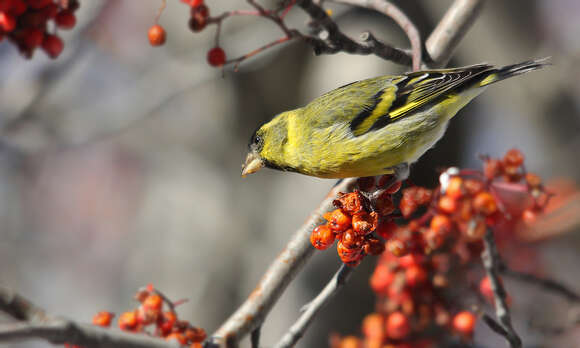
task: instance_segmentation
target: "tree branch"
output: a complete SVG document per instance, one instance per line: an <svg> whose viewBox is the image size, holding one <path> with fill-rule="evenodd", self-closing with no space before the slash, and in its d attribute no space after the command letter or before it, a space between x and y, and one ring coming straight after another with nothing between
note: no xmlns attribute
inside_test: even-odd
<svg viewBox="0 0 580 348"><path fill-rule="evenodd" d="M275 348L286 348L293 347L303 335L306 330L313 320L314 318L323 307L340 289L346 282L354 270L354 267L350 267L343 264L323 289L311 302L306 305L304 310L296 322L292 325L288 331L274 347Z"/></svg>
<svg viewBox="0 0 580 348"><path fill-rule="evenodd" d="M426 41L426 50L432 63L430 63L430 67L444 67L450 59L455 49L463 37L475 21L481 10L485 1L483 0L455 0Z"/></svg>
<svg viewBox="0 0 580 348"><path fill-rule="evenodd" d="M356 178L350 178L341 181L331 190L325 199L311 215L301 228L297 230L284 249L272 263L254 290L247 299L222 325L212 336L210 340L212 346L219 346L236 347L239 340L259 326L288 285L296 275L304 266L315 250L310 243L310 235L314 227L324 222L322 215L333 208L333 202L338 192L350 192L356 182Z"/></svg>
<svg viewBox="0 0 580 348"><path fill-rule="evenodd" d="M580 295L575 292L564 285L554 280L541 278L531 274L516 271L508 268L504 266L505 267L500 268L500 273L514 279L531 284L538 286L546 290L557 294L564 297L568 300L574 302L580 302Z"/></svg>
<svg viewBox="0 0 580 348"><path fill-rule="evenodd" d="M484 237L484 249L481 256L486 273L489 278L494 297L495 312L501 326L505 330L501 334L506 338L511 348L522 348L522 341L512 326L510 313L506 301L506 292L498 275L499 271L498 269L501 262L496 246L494 237L493 230L488 228ZM499 333L498 329L494 331Z"/></svg>

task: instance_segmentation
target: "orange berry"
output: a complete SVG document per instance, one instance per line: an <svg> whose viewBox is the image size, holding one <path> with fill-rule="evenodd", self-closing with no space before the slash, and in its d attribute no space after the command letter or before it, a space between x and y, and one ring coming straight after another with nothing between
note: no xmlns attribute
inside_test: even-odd
<svg viewBox="0 0 580 348"><path fill-rule="evenodd" d="M157 24L156 24L149 29L148 33L148 37L149 41L152 46L159 46L164 44L166 40L166 33L163 27Z"/></svg>
<svg viewBox="0 0 580 348"><path fill-rule="evenodd" d="M438 209L442 212L446 214L451 214L458 210L458 205L457 200L451 197L447 196L443 196L439 199L438 204Z"/></svg>
<svg viewBox="0 0 580 348"><path fill-rule="evenodd" d="M411 329L408 317L401 312L397 311L388 315L386 322L386 333L387 337L397 340L400 339L404 339L410 333Z"/></svg>
<svg viewBox="0 0 580 348"><path fill-rule="evenodd" d="M398 227L396 223L389 219L382 219L379 223L375 231L377 235L387 240L391 238Z"/></svg>
<svg viewBox="0 0 580 348"><path fill-rule="evenodd" d="M428 275L424 268L418 265L413 265L405 269L405 274L406 284L411 287L414 287L423 284L427 281Z"/></svg>
<svg viewBox="0 0 580 348"><path fill-rule="evenodd" d="M532 173L526 173L526 174L525 178L528 185L533 188L537 188L541 186L541 177L536 174Z"/></svg>
<svg viewBox="0 0 580 348"><path fill-rule="evenodd" d="M475 315L468 311L462 311L454 316L452 323L452 326L455 331L463 335L468 336L472 335L475 328L476 320Z"/></svg>
<svg viewBox="0 0 580 348"><path fill-rule="evenodd" d="M355 262L361 259L362 251L360 248L349 248L342 243L340 240L337 244L337 251L339 256L343 262L344 263L348 263Z"/></svg>
<svg viewBox="0 0 580 348"><path fill-rule="evenodd" d="M354 336L346 336L341 340L339 348L362 348L362 341L358 338Z"/></svg>
<svg viewBox="0 0 580 348"><path fill-rule="evenodd" d="M407 245L403 241L398 238L391 238L387 243L387 249L394 255L398 257L404 256L404 255L408 254L410 250L409 249Z"/></svg>
<svg viewBox="0 0 580 348"><path fill-rule="evenodd" d="M157 311L161 310L163 304L163 300L161 296L157 294L152 294L145 298L145 299L142 304L145 310L153 310Z"/></svg>
<svg viewBox="0 0 580 348"><path fill-rule="evenodd" d="M366 254L371 255L379 255L383 253L385 249L385 245L381 241L376 238L371 237L366 240L363 246L363 249Z"/></svg>
<svg viewBox="0 0 580 348"><path fill-rule="evenodd" d="M118 324L121 330L129 331L133 331L137 328L138 324L137 316L135 312L125 312L120 315L118 320Z"/></svg>
<svg viewBox="0 0 580 348"><path fill-rule="evenodd" d="M362 324L362 332L368 340L372 340L383 341L385 333L385 328L384 319L382 315L378 313L371 313L364 318Z"/></svg>
<svg viewBox="0 0 580 348"><path fill-rule="evenodd" d="M202 342L206 339L207 335L204 329L195 327L190 327L185 330L184 334L188 341L191 342Z"/></svg>
<svg viewBox="0 0 580 348"><path fill-rule="evenodd" d="M93 325L95 325L105 327L109 327L111 324L112 319L114 316L114 314L110 312L102 311L103 312L99 312L94 316L92 321Z"/></svg>
<svg viewBox="0 0 580 348"><path fill-rule="evenodd" d="M524 155L519 150L515 149L511 149L504 155L503 160L503 164L507 166L510 166L519 167L523 164L524 160Z"/></svg>
<svg viewBox="0 0 580 348"><path fill-rule="evenodd" d="M464 181L464 188L466 192L470 195L475 195L484 190L484 185L482 181L474 179L467 179L465 180Z"/></svg>
<svg viewBox="0 0 580 348"><path fill-rule="evenodd" d="M438 233L442 235L448 235L449 233L452 229L453 225L449 217L445 215L440 214L436 214L432 219L430 223L430 228Z"/></svg>
<svg viewBox="0 0 580 348"><path fill-rule="evenodd" d="M225 52L221 47L217 46L209 50L207 56L208 63L212 66L217 67L223 66L226 62L226 56Z"/></svg>
<svg viewBox="0 0 580 348"><path fill-rule="evenodd" d="M338 199L334 200L333 203L336 207L340 208L346 213L350 215L363 211L367 205L366 199L359 191L355 190L354 192L348 193L339 193Z"/></svg>
<svg viewBox="0 0 580 348"><path fill-rule="evenodd" d="M316 248L320 250L324 250L331 246L334 242L336 235L329 226L325 224L326 225L319 225L312 231L310 239L312 245Z"/></svg>
<svg viewBox="0 0 580 348"><path fill-rule="evenodd" d="M325 219L329 222L328 224L331 229L336 232L342 232L350 228L352 221L351 217L343 212L341 209L337 209L329 213L325 214Z"/></svg>
<svg viewBox="0 0 580 348"><path fill-rule="evenodd" d="M461 177L455 176L450 179L447 187L445 193L445 195L455 199L458 199L462 197L464 193L463 180Z"/></svg>
<svg viewBox="0 0 580 348"><path fill-rule="evenodd" d="M353 230L356 234L361 235L366 235L372 232L376 227L378 223L378 214L375 212L368 213L364 212L360 212L353 215L352 220L352 224Z"/></svg>
<svg viewBox="0 0 580 348"><path fill-rule="evenodd" d="M422 264L424 260L424 255L414 253L410 253L410 254L405 255L398 258L399 265L404 268L412 267L413 266Z"/></svg>
<svg viewBox="0 0 580 348"><path fill-rule="evenodd" d="M503 166L501 161L494 159L489 159L485 161L484 168L484 176L489 180L491 180L498 176L502 174L503 170Z"/></svg>
<svg viewBox="0 0 580 348"><path fill-rule="evenodd" d="M392 214L396 208L393 202L391 194L387 192L383 192L378 198L375 203L375 209L379 216L384 216Z"/></svg>
<svg viewBox="0 0 580 348"><path fill-rule="evenodd" d="M537 210L528 208L529 209L525 209L522 213L522 219L525 224L529 226L534 224L536 221L538 216L538 212Z"/></svg>
<svg viewBox="0 0 580 348"><path fill-rule="evenodd" d="M165 311L159 318L157 325L158 327L161 331L162 336L165 336L171 332L176 321L177 321L177 317L175 313L170 311Z"/></svg>
<svg viewBox="0 0 580 348"><path fill-rule="evenodd" d="M403 196L400 202L400 211L404 218L408 218L417 210L418 206L418 204L414 201L412 197Z"/></svg>
<svg viewBox="0 0 580 348"><path fill-rule="evenodd" d="M424 234L424 237L427 244L430 248L434 250L438 249L444 245L446 237L446 233L441 233L438 231L432 229L428 229Z"/></svg>
<svg viewBox="0 0 580 348"><path fill-rule="evenodd" d="M491 215L497 211L497 206L495 198L488 192L483 192L478 193L473 200L473 208L477 211L485 215Z"/></svg>
<svg viewBox="0 0 580 348"><path fill-rule="evenodd" d="M179 342L180 345L184 345L187 344L187 340L185 336L182 334L178 332L173 332L171 333L164 338L168 341L176 340L175 341Z"/></svg>
<svg viewBox="0 0 580 348"><path fill-rule="evenodd" d="M375 293L382 294L386 293L389 287L392 283L395 277L395 273L390 270L386 265L382 264L378 264L375 269L370 279L370 285L372 289Z"/></svg>
<svg viewBox="0 0 580 348"><path fill-rule="evenodd" d="M361 248L364 240L364 236L357 234L351 229L350 229L346 231L340 236L340 240L343 245L349 248Z"/></svg>
<svg viewBox="0 0 580 348"><path fill-rule="evenodd" d="M484 276L486 277L482 278L479 284L479 290L482 295L490 302L493 303L494 296L491 284L490 278L488 276Z"/></svg>

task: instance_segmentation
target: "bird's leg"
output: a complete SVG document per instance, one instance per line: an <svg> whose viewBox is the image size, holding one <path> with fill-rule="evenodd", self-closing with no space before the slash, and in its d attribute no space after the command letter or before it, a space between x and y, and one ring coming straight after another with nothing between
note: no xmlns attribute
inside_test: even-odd
<svg viewBox="0 0 580 348"><path fill-rule="evenodd" d="M375 204L378 198L386 191L397 182L405 180L409 177L410 171L410 167L408 163L402 163L395 166L386 169L392 170L393 173L392 176L382 187L371 193L365 194L365 195L369 200L371 204L371 208L374 209Z"/></svg>

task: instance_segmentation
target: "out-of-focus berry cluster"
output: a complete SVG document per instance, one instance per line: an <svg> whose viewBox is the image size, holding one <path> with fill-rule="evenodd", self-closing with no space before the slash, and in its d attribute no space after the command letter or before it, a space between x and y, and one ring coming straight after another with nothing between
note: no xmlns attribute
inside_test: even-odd
<svg viewBox="0 0 580 348"><path fill-rule="evenodd" d="M140 304L136 309L122 313L118 319L118 325L121 330L136 333L145 333L151 336L160 338L178 343L181 346L186 346L192 348L200 348L207 335L204 329L193 326L188 321L179 319L174 307L183 301L173 303L151 285L149 285L145 288L141 289L136 293L135 298ZM98 326L107 327L111 326L114 314L110 312L99 312L93 318L93 324ZM64 345L68 348L83 348L76 345Z"/></svg>
<svg viewBox="0 0 580 348"><path fill-rule="evenodd" d="M62 40L56 33L56 29L72 29L76 23L75 11L79 8L79 2L75 0L0 0L0 42L6 39L15 45L24 57L31 58L37 48L41 48L49 57L54 58L58 57L64 49L64 44Z"/></svg>
<svg viewBox="0 0 580 348"><path fill-rule="evenodd" d="M366 255L380 255L384 250L384 243L377 236L388 239L396 226L389 215L396 209L392 200L392 195L398 191L401 186L400 182L390 187L372 202L358 190L351 193L340 193L338 197L333 203L338 209L323 215L328 223L316 227L312 232L310 240L313 246L320 250L328 249L337 239L337 252L342 261L349 266L357 266ZM359 180L359 187L369 192L374 186L374 178L364 178ZM379 181L380 188L381 182L385 182L392 176L384 176Z"/></svg>
<svg viewBox="0 0 580 348"><path fill-rule="evenodd" d="M520 151L512 149L502 159L484 158L484 167L482 171L449 169L440 176L441 185L433 190L412 186L401 190L399 208L403 221L397 225L391 222L390 232L382 235L386 240L386 251L382 254L370 279L370 286L377 296L376 310L364 319L362 325L363 338L348 336L331 340L331 348L405 347L420 348L442 346L453 340L469 341L472 337L480 310L468 311L458 295L476 288L475 297L485 299L481 304L493 303L494 297L489 278L482 276L481 257L484 236L489 229L493 230L499 247L515 243L513 229L520 222L531 223L529 216L540 214L550 198L537 175L525 172L523 164L524 158ZM330 219L327 225L331 227L335 220ZM508 304L513 300L508 296Z"/></svg>

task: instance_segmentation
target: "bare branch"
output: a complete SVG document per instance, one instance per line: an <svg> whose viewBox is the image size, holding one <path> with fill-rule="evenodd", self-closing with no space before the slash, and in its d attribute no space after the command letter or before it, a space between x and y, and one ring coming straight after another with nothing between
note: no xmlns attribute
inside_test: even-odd
<svg viewBox="0 0 580 348"><path fill-rule="evenodd" d="M419 70L422 60L422 50L420 34L416 27L403 11L402 11L396 6L386 0L331 0L338 3L348 4L374 10L383 14L393 19L401 28L406 34L411 44L412 50L412 66L414 71ZM400 50L388 52L390 54L401 54ZM377 50L375 54L384 58L382 55L378 54L378 52L384 52L384 47L383 50ZM387 58L385 59L394 60L391 58ZM394 49L389 46L392 51Z"/></svg>
<svg viewBox="0 0 580 348"><path fill-rule="evenodd" d="M288 331L274 347L275 348L286 348L293 347L303 335L314 318L323 307L340 289L346 282L354 270L354 267L350 267L343 264L324 288L311 302L307 304L304 311L296 322L292 325Z"/></svg>
<svg viewBox="0 0 580 348"><path fill-rule="evenodd" d="M333 208L333 202L338 192L349 192L355 185L356 179L350 178L341 181L331 190L325 199L311 215L301 228L297 230L284 249L270 266L254 290L248 298L212 336L211 341L214 345L233 347L237 346L237 341L242 338L260 325L275 303L295 276L304 266L315 250L310 243L310 236L312 229L324 221L322 215Z"/></svg>
<svg viewBox="0 0 580 348"><path fill-rule="evenodd" d="M494 237L493 230L488 228L484 237L484 250L481 255L481 256L486 273L489 278L494 297L495 312L501 326L504 330L503 336L504 336L512 348L518 348L522 347L522 341L512 326L510 313L506 301L507 296L499 275L499 266L502 262L497 251Z"/></svg>
<svg viewBox="0 0 580 348"><path fill-rule="evenodd" d="M575 302L580 302L580 295L575 292L564 285L554 280L541 278L531 274L520 272L504 267L499 269L501 273L511 278L524 282L538 286L544 289L565 297L567 300Z"/></svg>
<svg viewBox="0 0 580 348"><path fill-rule="evenodd" d="M115 329L104 328L86 324L80 324L69 320L48 315L44 310L23 297L8 289L0 287L0 310L19 321L0 325L0 341L40 338L55 344L69 343L89 347L151 348L162 348L175 347L171 343L144 335L125 332Z"/></svg>
<svg viewBox="0 0 580 348"><path fill-rule="evenodd" d="M433 63L429 64L433 67L442 67L446 65L458 44L474 22L481 10L485 1L483 0L455 0L426 41L426 50Z"/></svg>

